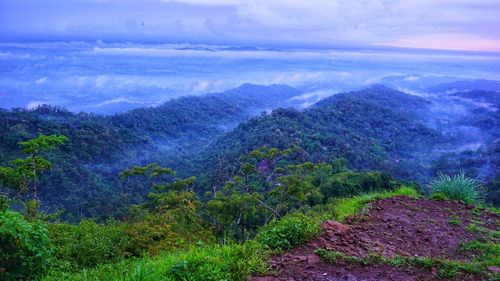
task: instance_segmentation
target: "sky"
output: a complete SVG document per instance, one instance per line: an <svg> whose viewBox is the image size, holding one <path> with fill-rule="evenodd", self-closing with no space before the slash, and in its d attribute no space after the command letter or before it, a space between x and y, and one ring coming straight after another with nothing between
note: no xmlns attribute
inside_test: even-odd
<svg viewBox="0 0 500 281"><path fill-rule="evenodd" d="M500 0L494 0L300 0L179 0L175 1L157 0L132 1L128 0L0 0L0 41L51 40L84 40L192 43L222 44L254 46L305 47L349 47L392 46L397 47L500 52Z"/></svg>

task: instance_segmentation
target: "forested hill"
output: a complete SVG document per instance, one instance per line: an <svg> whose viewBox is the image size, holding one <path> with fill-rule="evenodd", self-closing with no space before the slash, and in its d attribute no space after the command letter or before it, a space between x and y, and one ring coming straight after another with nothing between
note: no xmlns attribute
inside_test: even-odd
<svg viewBox="0 0 500 281"><path fill-rule="evenodd" d="M49 106L41 106L32 110L18 109L0 111L0 163L4 165L20 155L18 142L33 138L40 134L61 134L67 136L69 140L62 149L50 156L53 166L53 170L41 178L41 194L46 208L63 208L74 215L95 216L102 214L110 214L121 206L126 209L126 205L135 202L140 202L148 190L143 186L138 186L133 190L123 190L117 176L119 171L130 166L157 161L165 165L175 166L183 174L191 173L191 155L200 151L220 135L234 127L240 122L263 111L280 106L298 106L292 98L302 93L290 86L280 85L263 86L248 84L244 84L239 87L220 93L215 93L199 96L190 96L172 100L157 107L136 109L126 113L109 116L81 113L76 114L61 108Z"/></svg>
<svg viewBox="0 0 500 281"><path fill-rule="evenodd" d="M157 107L137 109L110 117L113 126L131 129L142 134L163 139L181 137L192 132L196 132L195 138L201 135L209 135L221 131L227 130L253 115L258 114L262 111L280 107L291 107L300 105L292 98L303 94L294 88L284 85L261 86L246 83L236 88L219 93L212 93L200 96L188 96L172 100Z"/></svg>
<svg viewBox="0 0 500 281"><path fill-rule="evenodd" d="M251 150L264 145L283 149L295 144L302 149L301 161L327 161L337 158L346 158L352 168L366 170L380 170L390 172L400 178L421 181L428 177L432 151L440 146L444 140L442 134L424 125L419 119L414 117L414 112L425 110L429 103L421 98L405 94L380 85L376 85L361 91L337 94L323 100L303 111L291 109L278 109L267 115L254 118L241 124L234 130L223 136L205 152L207 159L205 163L215 161L216 157L225 156L228 161L246 153Z"/></svg>
<svg viewBox="0 0 500 281"><path fill-rule="evenodd" d="M439 171L454 173L464 169L470 176L479 177L487 182L494 179L499 156L495 140L498 125L495 119L498 113L476 95L455 93L438 99L426 99L378 85L359 91L333 95L304 110L297 110L302 92L284 85L261 86L245 84L237 88L220 93L175 99L157 107L138 109L112 116L104 116L82 113L75 114L59 108L44 106L31 110L0 111L0 164L5 165L20 155L18 142L33 138L40 134L63 134L70 140L60 149L47 155L54 167L40 178L40 195L44 209L62 208L66 210L65 219L76 220L83 216L104 217L116 215L126 211L131 204L142 202L149 190L148 184L138 181L126 184L118 178L119 171L134 165L143 165L153 162L173 168L180 177L197 176L196 189L200 194L215 185L223 185L238 165L236 160L250 151L263 145L283 149L295 147L301 151L291 161L329 162L345 157L350 168L362 170L376 170L390 173L400 179L425 183ZM474 136L462 137L463 128L471 128L485 140L477 151L461 148L469 146ZM435 112L435 108L442 109L456 104L466 108L469 118L463 119L461 115ZM491 93L481 93L481 99L498 97Z"/></svg>
<svg viewBox="0 0 500 281"><path fill-rule="evenodd" d="M425 111L430 104L430 102L420 97L401 92L380 84L376 84L368 88L359 91L342 93L337 94L324 99L316 103L313 107L319 107L326 106L333 104L342 99L349 98L355 98L364 100L375 104L380 107L406 113L418 111Z"/></svg>

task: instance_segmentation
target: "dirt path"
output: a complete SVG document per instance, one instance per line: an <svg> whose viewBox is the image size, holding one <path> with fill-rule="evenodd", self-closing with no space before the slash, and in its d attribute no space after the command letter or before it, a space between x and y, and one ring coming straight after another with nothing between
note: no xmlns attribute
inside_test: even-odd
<svg viewBox="0 0 500 281"><path fill-rule="evenodd" d="M373 202L368 212L346 220L345 224L329 221L322 225L324 230L321 236L286 253L273 257L270 262L271 276L263 277L252 277L250 281L305 280L353 280L447 280L440 279L436 268L427 269L414 267L395 267L383 264L361 265L354 265L338 259L335 263L327 263L314 253L316 249L334 250L348 255L364 258L370 253L376 253L385 257L390 258L396 255L407 257L414 256L440 258L454 260L467 261L473 258L474 253L461 251L460 244L469 242L482 237L481 233L466 229L472 223L480 223L482 227L493 230L497 229L500 222L500 215L487 212L475 212L473 207L458 202L429 200L404 197L394 197ZM477 276L462 274L458 280L482 280Z"/></svg>

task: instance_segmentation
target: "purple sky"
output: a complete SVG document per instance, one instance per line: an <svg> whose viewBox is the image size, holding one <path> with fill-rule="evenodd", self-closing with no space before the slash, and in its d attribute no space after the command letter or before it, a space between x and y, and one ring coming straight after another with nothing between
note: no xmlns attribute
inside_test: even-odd
<svg viewBox="0 0 500 281"><path fill-rule="evenodd" d="M405 47L465 50L500 51L500 0L494 0L351 0L204 0L185 0L173 1L151 0L136 1L102 0L0 0L0 41L32 40L95 40L114 41L119 40L169 42L188 42L268 46L315 46L326 47L379 45Z"/></svg>

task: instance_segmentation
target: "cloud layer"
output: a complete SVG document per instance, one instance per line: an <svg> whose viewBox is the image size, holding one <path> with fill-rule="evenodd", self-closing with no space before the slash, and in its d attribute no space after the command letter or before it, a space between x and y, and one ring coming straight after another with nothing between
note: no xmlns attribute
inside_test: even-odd
<svg viewBox="0 0 500 281"><path fill-rule="evenodd" d="M202 42L226 44L257 45L319 46L324 47L382 45L405 47L500 51L500 2L496 0L403 0L307 0L181 0L173 1L151 0L136 1L100 0L74 0L70 1L56 0L2 0L0 4L0 17L3 23L0 27L0 35L4 40L27 39L140 40L180 42Z"/></svg>

